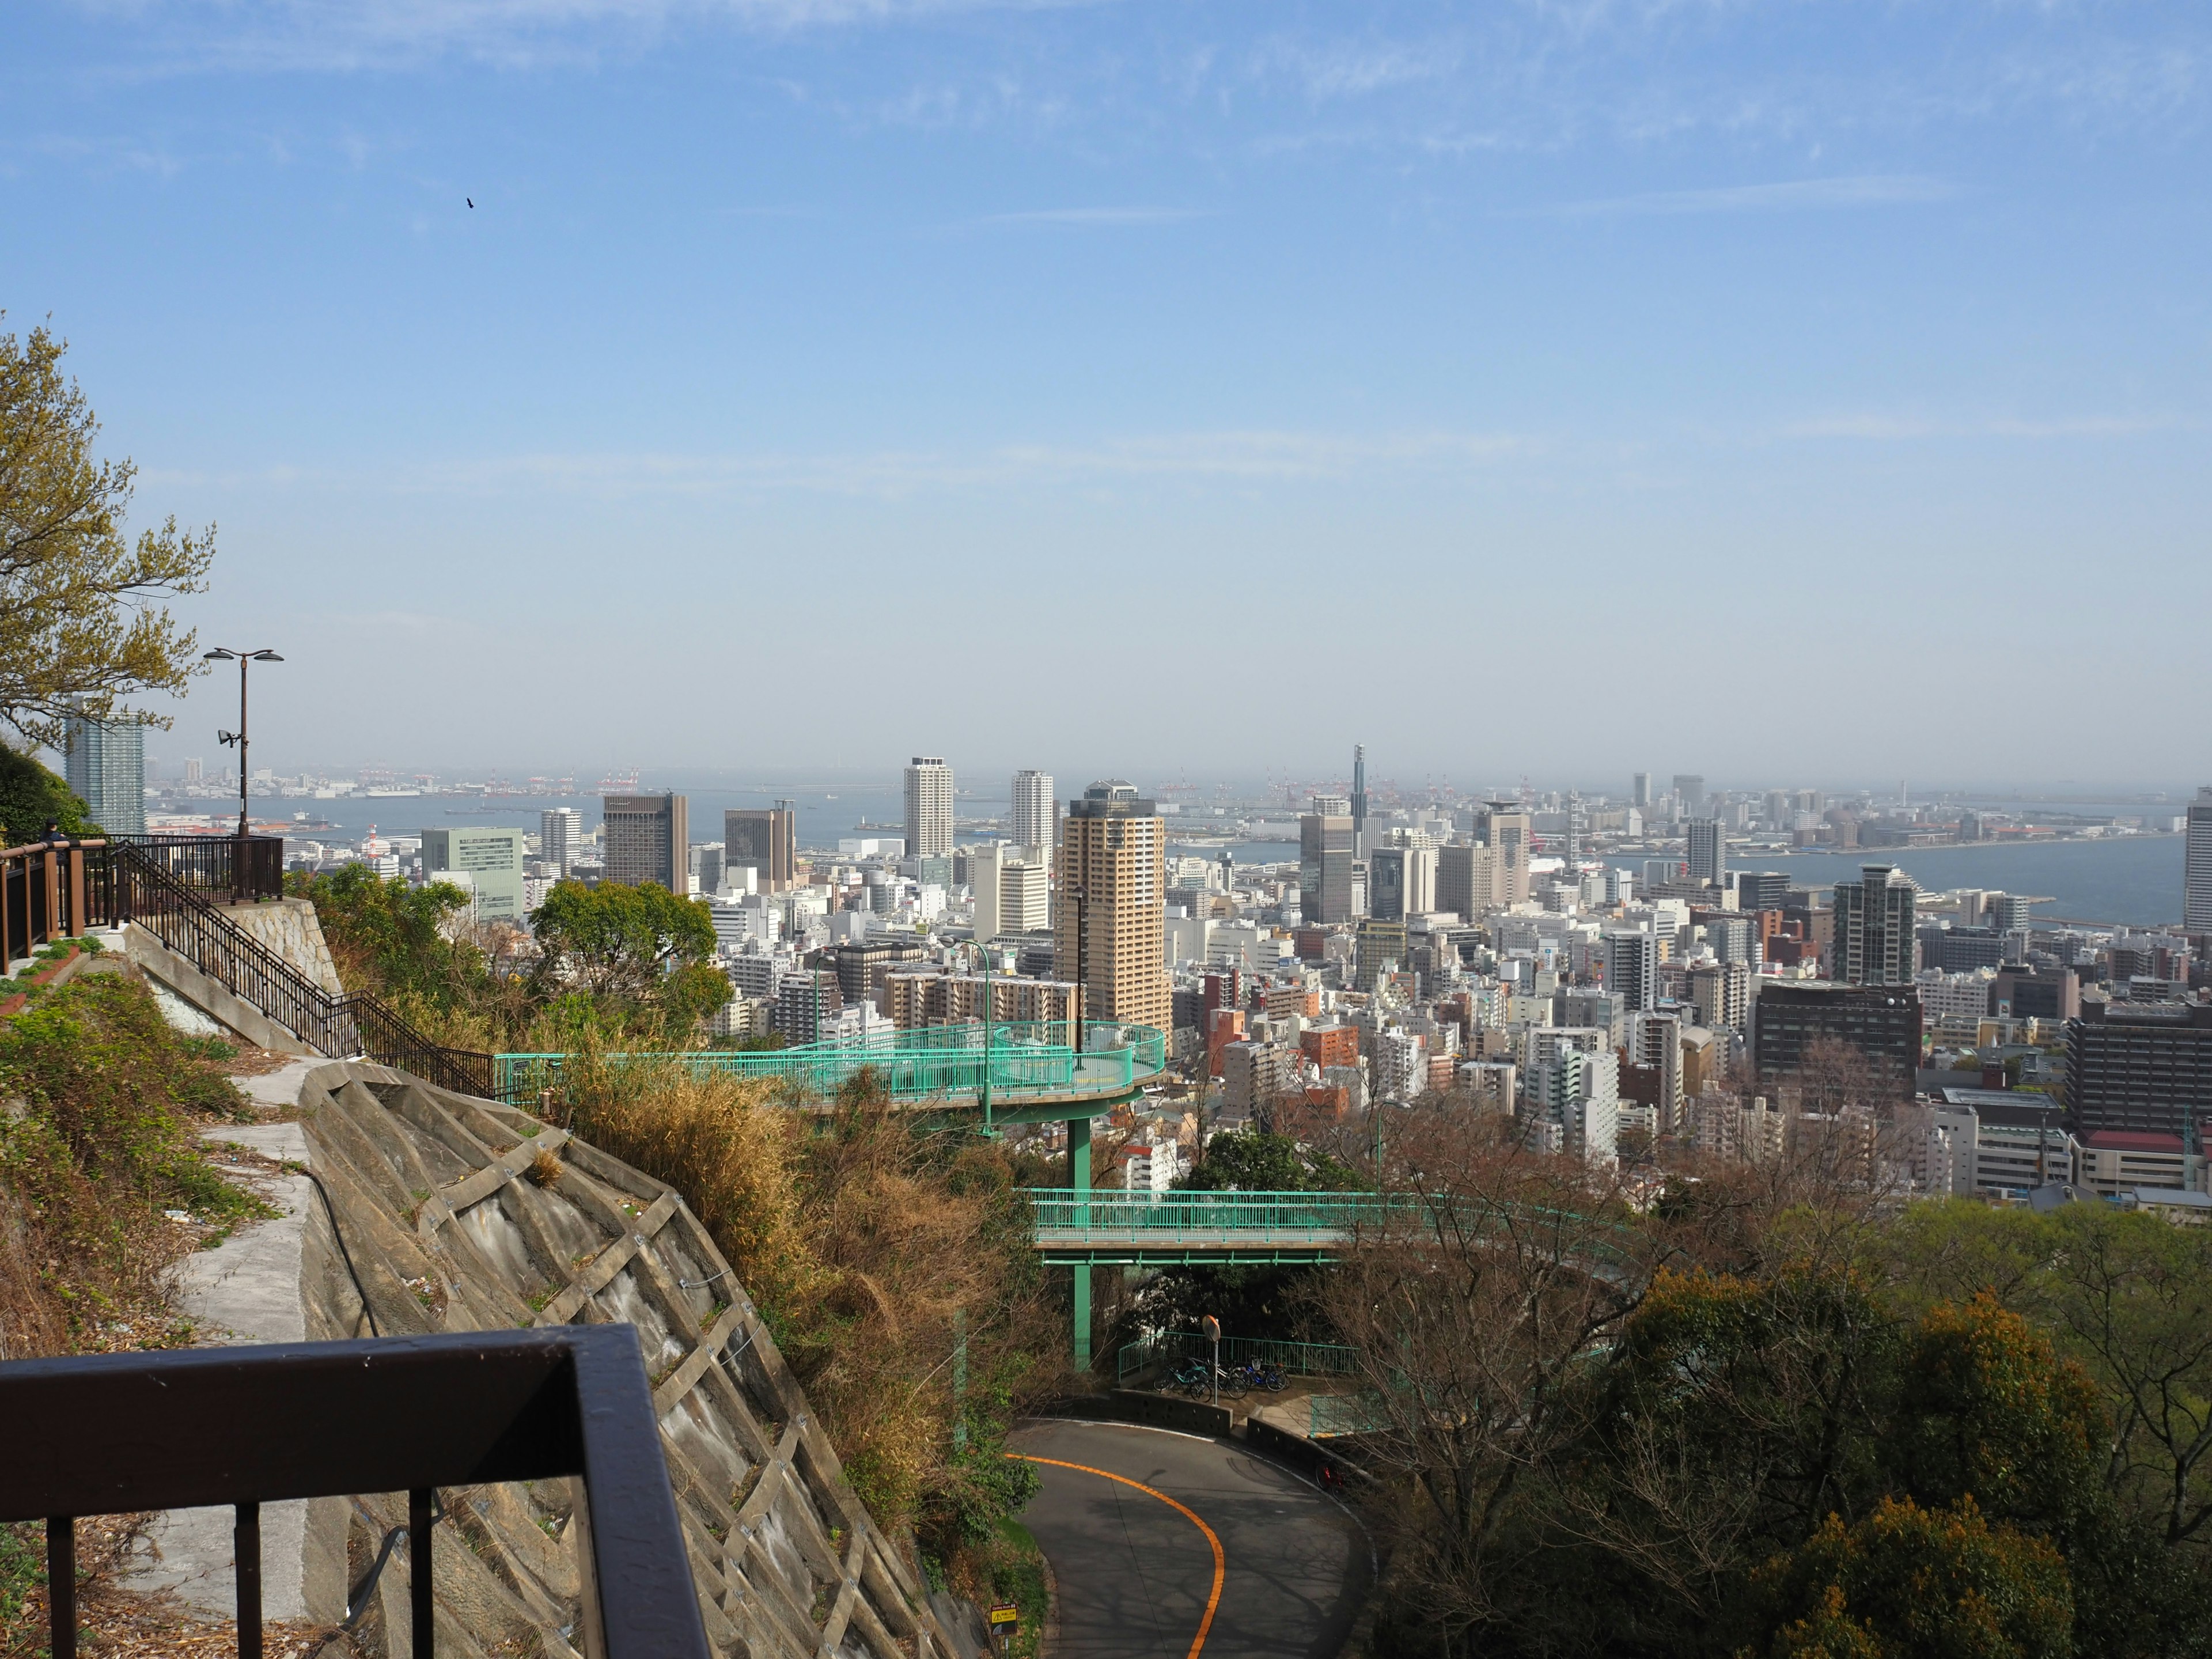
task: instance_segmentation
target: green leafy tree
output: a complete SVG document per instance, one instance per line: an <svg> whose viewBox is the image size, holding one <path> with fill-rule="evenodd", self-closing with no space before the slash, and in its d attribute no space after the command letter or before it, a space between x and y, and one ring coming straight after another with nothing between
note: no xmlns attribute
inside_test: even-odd
<svg viewBox="0 0 2212 1659"><path fill-rule="evenodd" d="M556 884L532 920L541 954L534 975L541 988L565 987L614 1000L659 1007L672 1033L687 1033L701 1016L728 1000L727 978L711 964L716 942L709 909L704 902L678 896L659 884L600 884L596 888L568 880Z"/></svg>
<svg viewBox="0 0 2212 1659"><path fill-rule="evenodd" d="M287 884L293 895L312 900L343 982L351 988L374 990L382 994L419 998L437 1007L448 1010L486 988L489 977L482 952L472 945L448 936L448 921L470 903L466 893L450 883L432 883L421 887L381 878L366 865L356 862L328 874L291 878Z"/></svg>
<svg viewBox="0 0 2212 1659"><path fill-rule="evenodd" d="M0 846L19 846L42 836L49 823L56 823L70 836L97 835L100 828L89 819L84 803L70 792L62 779L30 756L0 744Z"/></svg>
<svg viewBox="0 0 2212 1659"><path fill-rule="evenodd" d="M1294 1191L1355 1191L1369 1185L1355 1170L1328 1153L1305 1146L1291 1137L1249 1129L1215 1134L1207 1143L1200 1159L1189 1175L1176 1184L1188 1190Z"/></svg>
<svg viewBox="0 0 2212 1659"><path fill-rule="evenodd" d="M1761 1570L1752 1603L1765 1628L1744 1652L1784 1659L2063 1659L2073 1651L2073 1605L2065 1562L2049 1541L1987 1521L1970 1497L1948 1508L1930 1511L1908 1499L1883 1498L1871 1515L1854 1525L1832 1514L1805 1547Z"/></svg>
<svg viewBox="0 0 2212 1659"><path fill-rule="evenodd" d="M101 719L124 713L123 700L146 691L177 691L201 668L193 633L180 629L161 602L167 596L203 591L213 554L213 531L180 533L173 519L130 542L122 528L133 494L135 470L130 460L95 460L93 452L100 425L79 386L61 372L65 343L41 326L24 338L0 333L0 719L35 745L61 746L66 715L76 708Z"/></svg>

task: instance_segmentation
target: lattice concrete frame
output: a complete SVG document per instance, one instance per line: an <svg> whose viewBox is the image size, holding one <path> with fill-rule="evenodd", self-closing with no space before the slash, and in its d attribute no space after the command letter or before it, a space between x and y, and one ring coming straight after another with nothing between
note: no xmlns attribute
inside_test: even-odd
<svg viewBox="0 0 2212 1659"><path fill-rule="evenodd" d="M712 1240L675 1190L516 1109L431 1087L404 1073L355 1060L319 1066L304 1079L298 1114L362 1287L385 1334L626 1321L638 1328L708 1632L717 1650L738 1659L948 1659L969 1646L947 1634L904 1551L866 1514L760 1316ZM576 1544L568 1492L520 1486L449 1494L446 1523L458 1546L437 1553L441 1649L473 1659L536 1648L551 1659L568 1659L579 1645ZM320 1205L310 1218L301 1279L311 1339L365 1337L369 1325ZM309 1522L309 1550L343 1532L347 1579L356 1578L404 1498L354 1499L343 1527ZM371 1655L407 1659L404 1600L362 1627ZM404 1587L403 1562L386 1577Z"/></svg>

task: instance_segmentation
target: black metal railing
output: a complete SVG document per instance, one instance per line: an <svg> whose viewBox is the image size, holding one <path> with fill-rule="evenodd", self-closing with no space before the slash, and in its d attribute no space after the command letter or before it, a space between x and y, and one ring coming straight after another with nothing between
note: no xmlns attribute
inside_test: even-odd
<svg viewBox="0 0 2212 1659"><path fill-rule="evenodd" d="M708 1659L708 1647L635 1329L622 1324L307 1344L142 1352L0 1363L0 1421L10 1428L0 1467L0 1522L46 1521L52 1659L76 1659L74 1521L80 1516L207 1506L234 1507L240 1659L261 1659L259 1505L274 1501L406 1491L410 1495L409 1566L413 1655L431 1659L434 1640L431 1561L438 1488L581 1476L583 1489L571 1526L581 1526L583 1652L617 1659Z"/></svg>
<svg viewBox="0 0 2212 1659"><path fill-rule="evenodd" d="M243 841L234 836L136 836L109 838L114 843L125 844L167 872L180 884L221 903L240 898L252 902L283 896L284 839L276 836L249 836ZM240 854L244 859L242 884L240 878Z"/></svg>

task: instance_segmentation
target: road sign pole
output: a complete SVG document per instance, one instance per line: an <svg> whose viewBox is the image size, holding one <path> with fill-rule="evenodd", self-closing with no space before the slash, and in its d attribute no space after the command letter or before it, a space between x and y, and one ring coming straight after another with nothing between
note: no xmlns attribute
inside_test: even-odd
<svg viewBox="0 0 2212 1659"><path fill-rule="evenodd" d="M1221 1337L1221 1327L1218 1319L1212 1316L1205 1316L1202 1323L1202 1330L1212 1344L1212 1403L1218 1407L1220 1379L1219 1347Z"/></svg>

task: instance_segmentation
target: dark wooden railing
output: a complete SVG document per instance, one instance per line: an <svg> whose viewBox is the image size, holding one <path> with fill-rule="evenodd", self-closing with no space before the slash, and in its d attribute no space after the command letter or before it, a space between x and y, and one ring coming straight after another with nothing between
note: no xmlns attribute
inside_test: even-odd
<svg viewBox="0 0 2212 1659"><path fill-rule="evenodd" d="M497 1099L493 1055L434 1043L371 994L333 994L238 923L220 902L238 890L238 842L232 838L148 837L37 844L0 852L0 927L10 961L52 939L80 935L90 927L137 923L185 961L311 1048L334 1059L364 1056L457 1092ZM281 896L282 840L262 836L246 843L246 888L256 898Z"/></svg>
<svg viewBox="0 0 2212 1659"><path fill-rule="evenodd" d="M283 1500L404 1491L410 1493L409 1565L413 1655L431 1659L435 1647L431 1562L438 1488L581 1476L583 1492L570 1525L582 1527L582 1652L611 1659L709 1659L635 1328L619 1324L309 1344L167 1351L0 1363L0 1422L9 1425L8 1449L0 1458L0 1522L46 1522L52 1659L76 1659L75 1522L79 1516L206 1506L234 1507L240 1659L261 1659L260 1505Z"/></svg>

